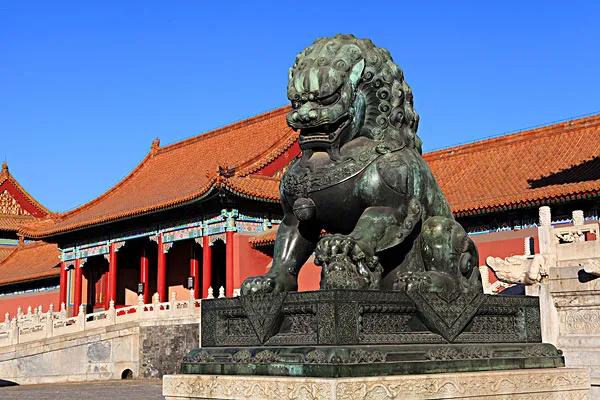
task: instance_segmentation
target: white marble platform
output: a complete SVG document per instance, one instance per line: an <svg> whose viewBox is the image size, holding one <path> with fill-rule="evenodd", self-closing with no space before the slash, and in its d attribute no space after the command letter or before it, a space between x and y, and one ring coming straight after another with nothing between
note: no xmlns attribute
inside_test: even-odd
<svg viewBox="0 0 600 400"><path fill-rule="evenodd" d="M417 375L404 375L381 377L353 378L310 378L254 376L194 375L168 375L163 377L163 394L166 400L203 399L238 400L404 400L429 399L534 400L590 400L590 375L588 369L578 368L555 368L553 369L536 369Z"/></svg>

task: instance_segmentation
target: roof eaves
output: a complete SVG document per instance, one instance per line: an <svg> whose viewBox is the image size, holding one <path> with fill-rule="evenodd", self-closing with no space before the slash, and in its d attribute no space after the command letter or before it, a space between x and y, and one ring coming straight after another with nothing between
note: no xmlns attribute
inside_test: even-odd
<svg viewBox="0 0 600 400"><path fill-rule="evenodd" d="M23 277L16 278L12 278L4 281L0 281L0 286L5 286L12 285L18 283L26 283L49 278L56 277L60 275L60 271L54 270L55 267L48 272L39 274L31 275L27 275Z"/></svg>
<svg viewBox="0 0 600 400"><path fill-rule="evenodd" d="M584 190L568 192L550 196L541 196L534 198L509 202L502 202L495 204L488 205L480 207L471 207L460 209L453 211L453 214L458 217L462 217L487 214L501 210L513 210L527 208L544 205L555 204L570 200L577 200L586 196L595 197L600 196L600 188L593 190Z"/></svg>
<svg viewBox="0 0 600 400"><path fill-rule="evenodd" d="M77 224L37 231L30 229L36 225L34 224L29 225L20 229L19 232L25 236L30 238L39 239L45 238L64 233L68 231L76 231L121 220L148 214L161 210L165 210L191 202L200 200L210 194L216 181L216 177L213 177L201 190L191 195L167 202L135 210L130 210L124 213L115 214L87 221Z"/></svg>

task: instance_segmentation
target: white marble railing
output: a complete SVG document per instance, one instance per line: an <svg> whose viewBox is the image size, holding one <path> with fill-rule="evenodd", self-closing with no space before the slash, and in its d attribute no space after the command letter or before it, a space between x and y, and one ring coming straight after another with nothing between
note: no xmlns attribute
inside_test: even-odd
<svg viewBox="0 0 600 400"><path fill-rule="evenodd" d="M79 309L78 316L68 317L64 303L61 306L61 311L55 312L52 304L47 312L42 312L41 306L33 310L30 306L26 314L20 311L11 319L7 312L4 323L0 323L0 347L35 341L67 334L89 330L132 321L157 320L173 319L200 315L200 300L194 298L194 291L190 290L189 300L177 300L173 292L169 302L159 302L157 293L153 296L152 303L144 304L142 295L138 296L138 304L115 309L113 300L110 304L109 310L85 314L83 304Z"/></svg>

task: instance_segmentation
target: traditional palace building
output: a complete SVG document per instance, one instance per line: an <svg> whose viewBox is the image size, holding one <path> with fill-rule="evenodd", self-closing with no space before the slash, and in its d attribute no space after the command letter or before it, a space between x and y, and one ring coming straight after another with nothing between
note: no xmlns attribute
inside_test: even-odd
<svg viewBox="0 0 600 400"><path fill-rule="evenodd" d="M56 303L59 282L60 264L58 247L54 244L39 242L25 243L23 239L18 237L18 230L23 224L42 219L48 215L49 211L31 196L10 173L7 164L3 162L0 174L0 312L14 312L20 305L26 307L30 305L48 307L52 302Z"/></svg>
<svg viewBox="0 0 600 400"><path fill-rule="evenodd" d="M147 303L155 292L163 302L174 293L178 298L188 298L186 288L193 288L197 297L207 297L212 287L215 297L222 286L226 296L233 296L246 276L265 273L270 265L274 238L281 215L279 203L279 179L289 163L300 153L296 135L285 123L286 107L166 146L154 141L148 154L128 176L101 196L71 211L60 214L51 214L32 199L12 180L8 201L0 179L0 212L23 209L29 216L19 216L19 233L29 240L44 241L18 245L16 231L10 231L12 253L0 265L0 283L3 295L0 299L0 310L13 313L17 303L24 308L48 303L40 298L19 297L23 286L39 280L51 289L52 279L59 280L59 290L52 291L54 304L65 303L71 312L83 305L87 311L108 308L111 299L118 307L136 303L139 292ZM587 219L597 219L600 207L600 114L429 153L424 156L449 200L456 216L478 244L481 266L488 255L503 257L537 250L536 224L539 205L551 205L556 223L570 223L572 209L582 209ZM300 291L318 288L320 269L312 264L301 270ZM499 292L503 287L490 276L487 290ZM37 297L43 293L38 285Z"/></svg>

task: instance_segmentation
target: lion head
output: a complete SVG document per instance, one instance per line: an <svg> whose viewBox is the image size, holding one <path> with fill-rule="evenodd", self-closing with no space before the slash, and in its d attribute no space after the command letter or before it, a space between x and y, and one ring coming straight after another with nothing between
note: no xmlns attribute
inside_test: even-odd
<svg viewBox="0 0 600 400"><path fill-rule="evenodd" d="M413 108L413 100L412 91L403 78L403 73L393 61L387 50L377 47L369 40L356 38L352 35L336 35L335 37L318 39L298 55L295 64L289 69L288 97L292 103L292 109L287 116L287 124L300 132L299 144L303 150L319 149L328 151L337 150L344 144L360 136L379 141L396 141L421 151L421 142L416 133L419 119Z"/></svg>

